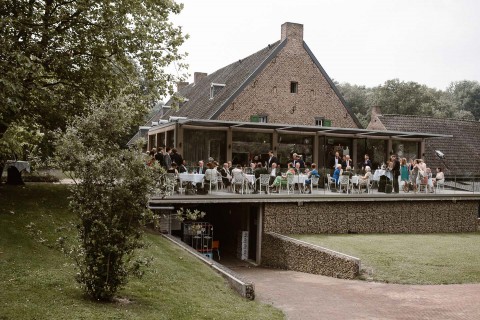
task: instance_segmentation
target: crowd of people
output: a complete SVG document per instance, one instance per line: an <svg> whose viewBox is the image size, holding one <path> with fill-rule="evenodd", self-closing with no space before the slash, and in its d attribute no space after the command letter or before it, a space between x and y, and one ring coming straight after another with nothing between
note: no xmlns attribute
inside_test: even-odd
<svg viewBox="0 0 480 320"><path fill-rule="evenodd" d="M203 160L198 161L197 166L187 167L186 162L175 148L165 147L159 147L151 150L148 154L147 165L151 166L157 163L164 168L167 173L172 173L176 175L180 173L195 173L204 175L203 184L218 183L220 180L228 192L233 192L232 184L247 181L246 175L253 175L255 179L248 179L254 194L260 192L260 175L269 174L269 181L268 186L271 192L279 192L282 186L287 184L288 175L306 175L304 187L306 193L311 193L312 177L321 178L320 174L315 163L311 163L308 168L301 155L294 152L291 159L287 164L287 169L283 171L277 158L271 150L268 154L268 160L263 163L258 156L252 160L249 166L243 167L239 164L234 166L231 161L226 162L221 166L213 158L209 158L207 163ZM382 169L388 170L391 175L393 193L400 193L399 179L402 183L405 191L416 190L423 186L426 192L433 192L437 183L443 183L445 178L442 168L436 168L435 177L422 159L413 159L408 162L406 158L399 159L396 155L392 155L386 164L382 165ZM332 171L330 172L337 191L339 185L340 177L347 175L350 180L355 172L352 160L349 155L340 156L340 152L335 152L334 156L329 159L329 165ZM367 185L373 179L372 164L368 154L365 154L362 162L358 163L361 173L355 186L360 188Z"/></svg>

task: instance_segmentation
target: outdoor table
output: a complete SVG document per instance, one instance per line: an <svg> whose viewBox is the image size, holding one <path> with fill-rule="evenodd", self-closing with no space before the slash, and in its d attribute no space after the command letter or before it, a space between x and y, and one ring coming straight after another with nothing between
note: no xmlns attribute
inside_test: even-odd
<svg viewBox="0 0 480 320"><path fill-rule="evenodd" d="M373 180L375 181L379 181L381 176L385 176L389 179L391 180L393 179L392 174L391 172L383 169L378 169L374 171Z"/></svg>
<svg viewBox="0 0 480 320"><path fill-rule="evenodd" d="M307 179L308 181L308 175L302 174L298 175L294 175L293 182L295 184L300 184L302 185L301 189L299 186L299 191L302 192L304 192L305 188L305 183Z"/></svg>
<svg viewBox="0 0 480 320"><path fill-rule="evenodd" d="M8 160L6 163L6 167L14 167L20 172L22 172L24 170L28 172L31 170L30 165L28 161L20 161Z"/></svg>
<svg viewBox="0 0 480 320"><path fill-rule="evenodd" d="M183 173L182 174L181 172L178 176L180 181L180 184L182 184L185 182L191 182L196 184L197 183L202 183L202 182L204 178L204 174Z"/></svg>

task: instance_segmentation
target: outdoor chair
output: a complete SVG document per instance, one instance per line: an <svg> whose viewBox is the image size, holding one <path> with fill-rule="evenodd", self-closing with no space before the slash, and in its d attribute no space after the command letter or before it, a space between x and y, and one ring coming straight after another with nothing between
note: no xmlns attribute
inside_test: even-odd
<svg viewBox="0 0 480 320"><path fill-rule="evenodd" d="M218 256L218 260L220 261L220 255L219 244L219 240L213 240L212 243L212 255L215 251L216 252Z"/></svg>
<svg viewBox="0 0 480 320"><path fill-rule="evenodd" d="M328 191L331 191L331 184L335 185L336 188L336 182L334 178L329 174L327 174L327 187Z"/></svg>
<svg viewBox="0 0 480 320"><path fill-rule="evenodd" d="M312 174L311 179L311 185L310 183L311 190L313 193L313 188L316 187L318 192L318 190L320 177L314 176Z"/></svg>
<svg viewBox="0 0 480 320"><path fill-rule="evenodd" d="M268 195L269 193L269 185L270 175L268 174L260 174L260 177L257 179L259 188L258 192L261 192L263 186L265 189L265 191Z"/></svg>
<svg viewBox="0 0 480 320"><path fill-rule="evenodd" d="M369 178L365 181L359 180L358 186L358 190L360 194L363 187L367 191L365 192L370 193L370 189L371 191L372 189L373 180Z"/></svg>
<svg viewBox="0 0 480 320"><path fill-rule="evenodd" d="M436 186L435 188L436 192L440 192L441 190L444 191L445 180L443 179L441 180L437 180L436 182Z"/></svg>
<svg viewBox="0 0 480 320"><path fill-rule="evenodd" d="M345 190L345 191L348 195L349 191L350 183L350 179L348 175L341 175L339 178L339 191Z"/></svg>
<svg viewBox="0 0 480 320"><path fill-rule="evenodd" d="M295 189L295 175L291 174L287 174L287 191L289 195L291 190L292 193L294 193Z"/></svg>
<svg viewBox="0 0 480 320"><path fill-rule="evenodd" d="M240 188L240 191L243 195L244 191L246 194L248 187L248 181L241 172L235 172L233 176L232 182L233 192L237 192L237 188Z"/></svg>

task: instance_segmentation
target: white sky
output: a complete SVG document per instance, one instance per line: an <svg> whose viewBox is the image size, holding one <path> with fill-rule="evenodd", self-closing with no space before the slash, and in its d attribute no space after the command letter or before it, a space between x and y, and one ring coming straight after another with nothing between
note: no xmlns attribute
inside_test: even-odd
<svg viewBox="0 0 480 320"><path fill-rule="evenodd" d="M185 62L189 64L189 82L193 82L193 72L204 72L211 73L231 63L247 56L280 39L281 26L285 21L304 24L304 40L332 79L370 87L382 84L387 80L395 78L405 81L413 81L443 90L453 81L466 80L480 80L480 1L474 0L308 0L176 0L186 6L180 15L170 17L172 21L191 36L181 49L189 54Z"/></svg>

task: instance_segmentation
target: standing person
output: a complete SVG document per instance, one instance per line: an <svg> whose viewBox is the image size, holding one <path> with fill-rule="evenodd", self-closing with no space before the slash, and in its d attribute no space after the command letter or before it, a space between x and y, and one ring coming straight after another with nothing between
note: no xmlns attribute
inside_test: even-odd
<svg viewBox="0 0 480 320"><path fill-rule="evenodd" d="M405 185L404 187L404 191L407 190L408 192L409 185L408 187L409 179L409 166L406 158L402 158L400 162L400 173L401 181L403 181Z"/></svg>
<svg viewBox="0 0 480 320"><path fill-rule="evenodd" d="M172 163L176 163L178 167L179 166L183 163L183 158L178 152L176 148L172 148L171 151L171 157Z"/></svg>
<svg viewBox="0 0 480 320"><path fill-rule="evenodd" d="M399 193L399 183L398 179L400 175L400 165L399 160L398 160L396 155L392 155L391 158L392 165L393 185L394 193Z"/></svg>
<svg viewBox="0 0 480 320"><path fill-rule="evenodd" d="M159 147L156 152L155 154L155 158L161 167L164 167L164 156L163 152L164 152L163 148Z"/></svg>
<svg viewBox="0 0 480 320"><path fill-rule="evenodd" d="M336 169L338 164L342 165L342 159L338 151L336 151L334 157L333 157L329 160L329 164L330 168Z"/></svg>
<svg viewBox="0 0 480 320"><path fill-rule="evenodd" d="M268 169L272 168L272 164L274 163L278 163L278 161L276 157L274 155L272 150L271 150L267 153L269 154L269 158L267 162L267 167Z"/></svg>
<svg viewBox="0 0 480 320"><path fill-rule="evenodd" d="M369 160L369 155L367 154L364 155L364 160L362 164L362 170L366 170L365 169L367 166L371 168L372 168L372 163L370 159Z"/></svg>
<svg viewBox="0 0 480 320"><path fill-rule="evenodd" d="M345 160L342 164L342 168L345 169L348 167L350 167L350 169L353 165L352 160L351 160L349 155L345 155Z"/></svg>
<svg viewBox="0 0 480 320"><path fill-rule="evenodd" d="M171 154L171 149L172 148L168 147L165 149L164 158L164 168L167 170L171 168L172 161L171 159L170 152Z"/></svg>

